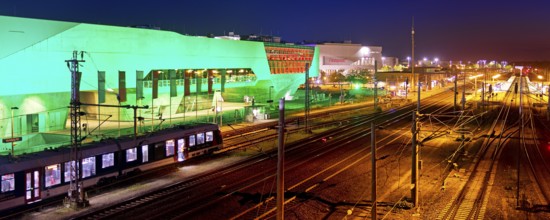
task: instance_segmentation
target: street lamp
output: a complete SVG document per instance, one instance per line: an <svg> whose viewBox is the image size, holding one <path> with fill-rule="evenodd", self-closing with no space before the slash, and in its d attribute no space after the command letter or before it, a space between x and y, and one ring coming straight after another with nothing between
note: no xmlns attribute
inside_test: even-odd
<svg viewBox="0 0 550 220"><path fill-rule="evenodd" d="M408 66L406 67L410 68L410 63L411 57L407 56L407 60Z"/></svg>
<svg viewBox="0 0 550 220"><path fill-rule="evenodd" d="M11 107L11 137L13 140L14 136L14 110L18 110L20 108L16 107ZM14 154L14 143L12 140L11 145L11 153L12 157L16 156Z"/></svg>

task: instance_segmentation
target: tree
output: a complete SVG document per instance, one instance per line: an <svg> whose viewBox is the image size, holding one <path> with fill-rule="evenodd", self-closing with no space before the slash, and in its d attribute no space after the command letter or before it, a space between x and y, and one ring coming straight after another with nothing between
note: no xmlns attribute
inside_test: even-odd
<svg viewBox="0 0 550 220"><path fill-rule="evenodd" d="M329 74L328 80L331 82L340 82L344 81L346 77L343 75L341 71L337 71L339 72Z"/></svg>
<svg viewBox="0 0 550 220"><path fill-rule="evenodd" d="M356 71L349 73L346 77L346 81L347 81L353 84L363 84L367 83L368 79L368 72L366 71Z"/></svg>
<svg viewBox="0 0 550 220"><path fill-rule="evenodd" d="M404 66L400 64L396 64L393 69L396 71L403 71L404 67Z"/></svg>

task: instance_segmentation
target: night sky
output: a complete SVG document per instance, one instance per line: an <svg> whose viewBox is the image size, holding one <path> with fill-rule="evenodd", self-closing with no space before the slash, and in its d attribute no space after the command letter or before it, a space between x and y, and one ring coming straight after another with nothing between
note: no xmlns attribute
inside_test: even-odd
<svg viewBox="0 0 550 220"><path fill-rule="evenodd" d="M291 42L341 41L346 40L367 45L383 47L383 55L403 59L411 54L411 23L414 15L416 51L416 59L437 57L441 60L451 60L476 61L480 59L515 61L550 61L550 1L544 0L501 1L489 0L442 0L438 1L420 0L401 1L319 0L315 1L291 0L268 1L260 0L221 0L217 1L207 0L192 1L142 0L129 1L125 0L70 1L66 0L35 1L25 0L1 0L0 5L0 15L124 26L139 25L154 25L163 29L191 35L222 34L233 31L237 34L260 34L281 36L284 41Z"/></svg>

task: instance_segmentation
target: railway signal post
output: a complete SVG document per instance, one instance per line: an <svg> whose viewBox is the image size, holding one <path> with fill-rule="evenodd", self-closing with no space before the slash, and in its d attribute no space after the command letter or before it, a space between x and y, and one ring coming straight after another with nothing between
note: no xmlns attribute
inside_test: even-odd
<svg viewBox="0 0 550 220"><path fill-rule="evenodd" d="M85 62L83 58L84 51L73 51L73 58L65 61L71 73L71 91L70 108L71 130L71 152L70 156L71 160L70 164L70 185L68 193L68 197L70 206L75 208L87 206L88 202L85 196L82 184L80 180L81 173L78 164L81 159L80 147L82 142L81 131L81 117L84 113L80 111L80 87L81 73L79 70L79 63ZM80 59L77 58L80 53Z"/></svg>
<svg viewBox="0 0 550 220"><path fill-rule="evenodd" d="M309 75L309 63L306 63L305 66L305 115L304 119L305 127L305 132L307 133L311 133L308 122L309 121L310 109L310 101L311 103L310 96L310 87L309 80L310 82Z"/></svg>
<svg viewBox="0 0 550 220"><path fill-rule="evenodd" d="M376 142L375 125L374 121L372 122L371 123L371 148L372 168L372 202L371 219L376 219L377 213L377 192L376 185L377 181L376 164Z"/></svg>
<svg viewBox="0 0 550 220"><path fill-rule="evenodd" d="M285 113L284 109L285 99L281 98L279 101L279 111L278 146L278 155L277 178L277 209L276 220L284 220L284 142L285 122L284 113Z"/></svg>
<svg viewBox="0 0 550 220"><path fill-rule="evenodd" d="M412 202L414 207L418 207L418 176L419 178L418 169L418 145L417 141L418 129L417 123L418 125L418 116L421 116L415 110L412 114L413 119L412 122L413 122L411 132L412 130L412 159L411 180L411 196Z"/></svg>

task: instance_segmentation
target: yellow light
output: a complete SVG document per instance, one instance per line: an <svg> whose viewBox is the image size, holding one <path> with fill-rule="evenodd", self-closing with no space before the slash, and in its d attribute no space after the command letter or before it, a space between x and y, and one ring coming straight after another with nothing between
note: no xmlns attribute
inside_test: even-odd
<svg viewBox="0 0 550 220"><path fill-rule="evenodd" d="M539 79L543 79L543 76L539 75L536 77Z"/></svg>
<svg viewBox="0 0 550 220"><path fill-rule="evenodd" d="M470 76L469 79L473 79L483 76L483 74L478 74L480 75Z"/></svg>

